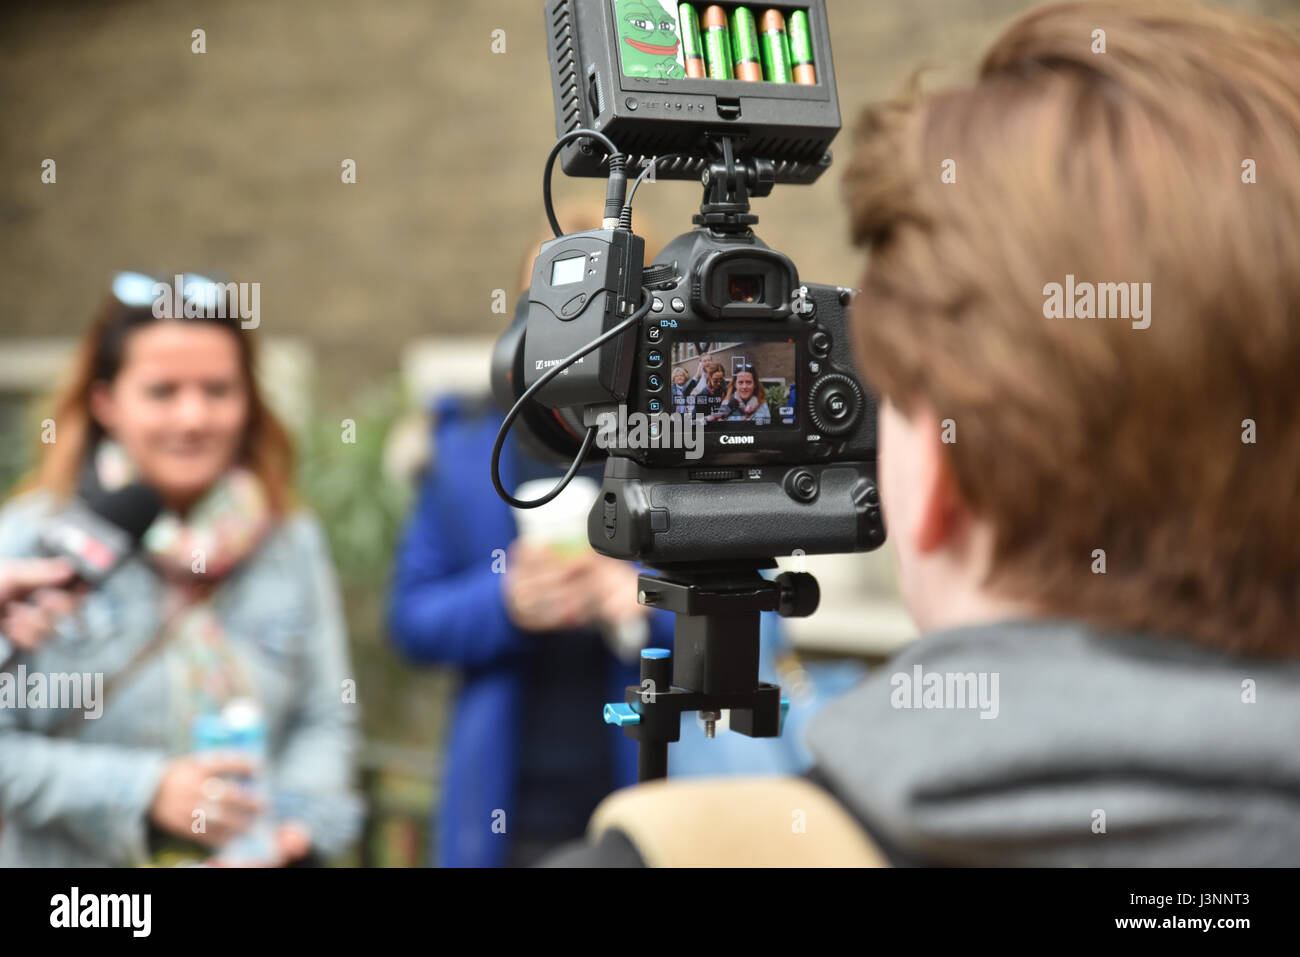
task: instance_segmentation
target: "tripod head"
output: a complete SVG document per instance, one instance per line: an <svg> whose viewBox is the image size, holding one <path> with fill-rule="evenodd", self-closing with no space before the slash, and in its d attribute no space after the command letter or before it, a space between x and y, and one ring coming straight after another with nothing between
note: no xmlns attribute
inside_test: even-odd
<svg viewBox="0 0 1300 957"><path fill-rule="evenodd" d="M784 617L806 617L816 610L820 596L816 579L808 573L787 572L770 581L759 574L762 563L667 566L658 577L643 575L638 579L639 599L646 606L663 608L676 614L673 653L665 649L644 649L641 658L641 684L627 687L624 702L605 705L605 722L617 725L638 742L638 775L641 782L667 776L668 744L679 740L681 713L700 711L709 738L722 710L730 710L730 729L752 737L779 737L788 702L775 684L758 681L760 612L774 611Z"/></svg>

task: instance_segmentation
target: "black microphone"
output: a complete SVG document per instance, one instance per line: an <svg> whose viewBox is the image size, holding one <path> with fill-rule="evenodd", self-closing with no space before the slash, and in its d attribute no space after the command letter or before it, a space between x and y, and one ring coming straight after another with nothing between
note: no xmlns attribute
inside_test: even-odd
<svg viewBox="0 0 1300 957"><path fill-rule="evenodd" d="M70 588L81 582L93 588L100 586L138 547L145 533L162 509L162 501L154 489L138 480L111 491L103 489L91 470L82 474L77 498L44 521L38 534L37 551L39 557L63 559L72 566L75 576ZM5 670L14 657L7 641L0 635L0 671Z"/></svg>
<svg viewBox="0 0 1300 957"><path fill-rule="evenodd" d="M97 486L90 489L83 488L80 496L45 522L39 534L38 547L41 557L62 558L73 566L77 578L96 588L138 547L142 537L161 511L162 501L150 486L137 481L108 492Z"/></svg>

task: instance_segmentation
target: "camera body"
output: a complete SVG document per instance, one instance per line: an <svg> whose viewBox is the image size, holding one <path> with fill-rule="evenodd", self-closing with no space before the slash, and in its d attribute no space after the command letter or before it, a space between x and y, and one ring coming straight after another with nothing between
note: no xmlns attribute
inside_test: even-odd
<svg viewBox="0 0 1300 957"><path fill-rule="evenodd" d="M638 331L627 403L628 413L640 412L648 425L642 442L627 442L636 435L623 428L609 430L611 441L602 443L608 454L627 456L650 468L750 465L873 458L875 417L874 403L852 366L846 318L852 291L839 287L801 283L794 262L752 235L719 236L702 227L671 242L655 261L674 268L674 278L651 289L653 306ZM702 432L692 448L678 440L689 425Z"/></svg>
<svg viewBox="0 0 1300 957"><path fill-rule="evenodd" d="M800 282L795 264L750 233L722 236L702 227L675 239L657 256L655 265L672 266L673 278L651 289L653 306L639 327L626 409L604 446L609 458L600 497L588 520L589 541L600 553L658 564L700 560L761 560L775 555L851 552L878 547L886 538L875 481L876 401L854 369L847 323L850 289ZM698 381L709 362L716 387ZM744 414L757 400L764 407L756 414ZM639 437L624 421L645 426Z"/></svg>
<svg viewBox="0 0 1300 957"><path fill-rule="evenodd" d="M851 289L801 282L795 264L748 231L722 234L702 225L670 242L647 270L639 264L640 239L618 230L590 230L546 243L534 265L524 329L524 383L531 384L563 357L608 330L633 309L630 290L649 276L650 308L638 323L573 364L538 391L536 400L569 426L574 441L556 457L570 455L583 428L597 428L596 444L608 457L601 495L587 522L590 542L602 554L664 564L686 561L757 560L798 551L807 554L855 551L878 547L885 535L875 481L876 400L854 369L847 323Z"/></svg>

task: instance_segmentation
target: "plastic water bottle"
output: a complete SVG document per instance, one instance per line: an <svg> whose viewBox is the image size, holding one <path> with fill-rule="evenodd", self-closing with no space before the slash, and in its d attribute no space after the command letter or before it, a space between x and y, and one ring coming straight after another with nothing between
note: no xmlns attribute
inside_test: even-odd
<svg viewBox="0 0 1300 957"><path fill-rule="evenodd" d="M219 714L207 714L196 717L193 729L194 751L223 751L246 759L254 768L251 775L228 776L228 780L264 805L265 810L254 819L247 830L235 837L219 850L217 856L222 862L233 865L267 864L275 860L276 852L273 822L269 810L269 789L267 785L267 758L266 723L260 705L252 699L242 698L229 701Z"/></svg>

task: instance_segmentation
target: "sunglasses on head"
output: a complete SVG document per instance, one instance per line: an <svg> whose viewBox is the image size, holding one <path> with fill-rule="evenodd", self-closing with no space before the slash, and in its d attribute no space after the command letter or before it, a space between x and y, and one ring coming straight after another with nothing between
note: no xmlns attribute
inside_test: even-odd
<svg viewBox="0 0 1300 957"><path fill-rule="evenodd" d="M162 295L173 296L172 281L158 279L146 274L130 271L122 271L115 275L111 287L113 296L125 306L136 308L150 306ZM196 274L183 274L182 297L184 301L198 301L205 309L215 308L220 292L217 281ZM159 285L167 287L165 293L156 290Z"/></svg>

